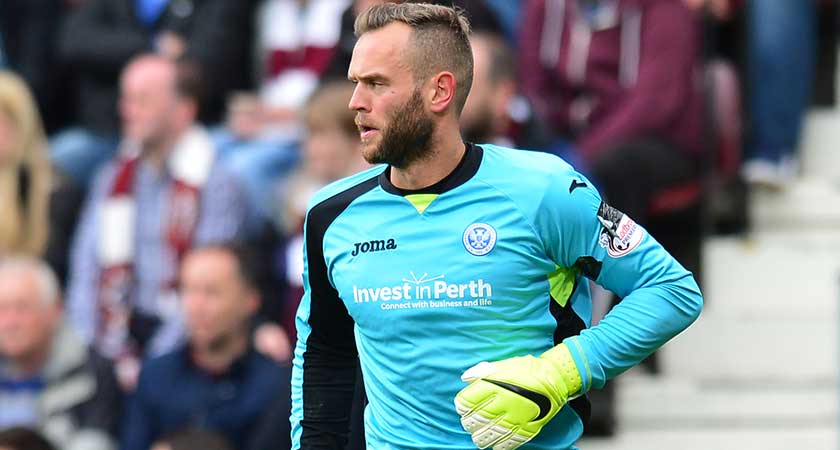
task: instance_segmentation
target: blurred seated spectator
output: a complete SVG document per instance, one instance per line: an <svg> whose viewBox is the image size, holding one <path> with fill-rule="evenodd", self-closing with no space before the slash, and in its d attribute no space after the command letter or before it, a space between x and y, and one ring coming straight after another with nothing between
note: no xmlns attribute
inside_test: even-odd
<svg viewBox="0 0 840 450"><path fill-rule="evenodd" d="M121 71L130 60L140 54L154 52L168 58L186 57L197 62L205 79L207 97L203 101L201 119L207 123L221 120L225 99L230 91L250 87L251 61L251 40L253 24L253 0L85 0L66 20L60 32L58 55L60 60L69 66L77 87L77 125L53 137L52 153L54 162L80 183L86 183L99 165L109 160L116 150L119 130L117 109L118 83Z"/></svg>
<svg viewBox="0 0 840 450"><path fill-rule="evenodd" d="M260 219L268 219L271 215L271 186L294 166L297 160L301 128L299 113L301 108L315 89L332 58L339 38L342 12L350 5L350 0L262 0L258 8L256 34L259 72L257 93L237 92L229 98L225 129L219 131L215 137L226 163L243 181L246 192Z"/></svg>
<svg viewBox="0 0 840 450"><path fill-rule="evenodd" d="M573 142L582 162L582 170L593 177L611 204L644 225L648 222L648 204L656 193L697 176L702 145L702 101L696 78L699 60L699 30L694 16L681 0L529 0L524 16L520 64L523 90L550 126Z"/></svg>
<svg viewBox="0 0 840 450"><path fill-rule="evenodd" d="M24 427L14 427L0 431L0 450L55 450L55 447L50 444L45 438L35 431Z"/></svg>
<svg viewBox="0 0 840 450"><path fill-rule="evenodd" d="M194 65L154 55L141 55L128 64L121 78L120 110L124 137L119 155L99 170L88 196L73 243L67 307L70 320L82 336L106 356L115 359L121 384L130 390L136 377L139 356L159 355L172 350L183 336L183 318L175 290L179 264L186 251L193 245L237 238L244 228L247 206L235 180L217 160L211 140L203 128L196 123L198 79Z"/></svg>
<svg viewBox="0 0 840 450"><path fill-rule="evenodd" d="M234 450L225 440L225 439L217 434L207 430L192 429L173 433L158 440L150 449L153 450Z"/></svg>
<svg viewBox="0 0 840 450"><path fill-rule="evenodd" d="M273 416L271 409L278 408L287 418L290 410L290 367L281 367L271 360L255 351L250 340L249 323L258 309L260 300L251 270L241 248L226 244L213 244L191 250L185 257L181 271L180 288L189 339L188 344L173 352L144 362L136 392L130 402L122 433L121 450L145 450L164 434L190 427L212 430L221 434L236 448L242 450L265 450L254 447L254 442L265 442L265 434L272 435L273 449L281 450L290 448L290 425L288 420L268 423L263 418Z"/></svg>
<svg viewBox="0 0 840 450"><path fill-rule="evenodd" d="M78 210L82 201L81 193L70 180L53 170L49 162L47 144L40 118L30 91L20 77L8 71L0 71L0 206L0 259L8 253L21 253L33 256L44 257L63 282L66 277L69 242L74 228Z"/></svg>
<svg viewBox="0 0 840 450"><path fill-rule="evenodd" d="M0 264L0 406L0 427L21 426L37 428L60 450L106 450L114 448L112 434L116 432L121 401L121 393L113 372L111 363L97 354L63 323L59 288L54 274L43 262L26 257L9 257Z"/></svg>
<svg viewBox="0 0 840 450"><path fill-rule="evenodd" d="M527 99L520 95L516 74L515 59L512 50L500 35L479 31L471 34L470 39L474 60L474 75L471 89L460 118L462 133L465 140L478 144L488 143L524 149L551 151L555 145L548 132L535 115Z"/></svg>
<svg viewBox="0 0 840 450"><path fill-rule="evenodd" d="M292 339L296 339L294 320L303 291L302 281L303 265L303 226L307 206L313 194L328 183L370 167L361 154L358 128L355 123L355 112L347 108L354 89L351 82L334 80L321 85L309 100L303 115L306 131L301 164L287 180L279 186L277 192L281 209L278 213L280 224L287 237L285 260L286 279L291 287L286 304L283 325Z"/></svg>
<svg viewBox="0 0 840 450"><path fill-rule="evenodd" d="M670 189L681 189L686 182L699 183L703 136L703 109L699 81L699 25L695 16L681 0L528 0L521 28L520 70L523 90L546 123L572 144L571 162L600 188L605 201L649 230L653 224L653 204L657 197ZM667 221L651 232L688 270L697 272L700 266L701 226L699 199L690 199L667 212ZM605 388L591 396L592 416L584 431L591 435L611 435L615 430L614 385L609 382ZM652 372L658 372L657 358L651 356L644 365ZM613 304L621 300L613 294Z"/></svg>

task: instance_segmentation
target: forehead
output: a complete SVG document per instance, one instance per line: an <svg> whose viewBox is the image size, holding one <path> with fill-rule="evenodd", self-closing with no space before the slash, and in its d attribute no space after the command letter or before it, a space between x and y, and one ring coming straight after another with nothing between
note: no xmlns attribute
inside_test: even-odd
<svg viewBox="0 0 840 450"><path fill-rule="evenodd" d="M35 301L38 297L38 286L34 274L25 270L8 270L0 274L0 302L11 301Z"/></svg>
<svg viewBox="0 0 840 450"><path fill-rule="evenodd" d="M174 67L162 61L152 60L142 60L132 63L125 71L121 80L123 86L144 87L151 87L158 88L162 85L173 84L175 75Z"/></svg>
<svg viewBox="0 0 840 450"><path fill-rule="evenodd" d="M391 74L408 69L406 58L406 50L412 31L411 27L401 22L393 22L381 28L364 33L357 42L354 48L348 74L350 78L362 77L374 73Z"/></svg>
<svg viewBox="0 0 840 450"><path fill-rule="evenodd" d="M226 251L212 248L198 250L188 254L184 261L184 265L182 269L184 278L198 277L202 279L211 279L215 281L220 280L221 276L234 274L237 269L237 263L234 257Z"/></svg>

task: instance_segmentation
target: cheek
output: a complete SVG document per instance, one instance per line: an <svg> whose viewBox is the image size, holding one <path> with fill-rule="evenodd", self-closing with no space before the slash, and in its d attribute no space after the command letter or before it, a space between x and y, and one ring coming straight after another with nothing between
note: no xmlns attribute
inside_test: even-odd
<svg viewBox="0 0 840 450"><path fill-rule="evenodd" d="M10 158L17 138L17 134L15 128L6 120L0 119L0 162L4 161Z"/></svg>

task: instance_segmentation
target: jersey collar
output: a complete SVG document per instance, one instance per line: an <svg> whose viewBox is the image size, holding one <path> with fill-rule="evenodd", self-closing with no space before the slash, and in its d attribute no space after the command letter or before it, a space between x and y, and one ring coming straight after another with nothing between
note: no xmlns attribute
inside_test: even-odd
<svg viewBox="0 0 840 450"><path fill-rule="evenodd" d="M456 188L470 180L477 172L480 166L483 155L483 150L480 146L470 143L465 143L465 152L461 160L454 170L441 180L430 186L423 188L414 190L402 189L393 185L390 180L390 176L391 166L387 167L378 177L379 185L387 192L396 195L404 196L416 194L441 194Z"/></svg>

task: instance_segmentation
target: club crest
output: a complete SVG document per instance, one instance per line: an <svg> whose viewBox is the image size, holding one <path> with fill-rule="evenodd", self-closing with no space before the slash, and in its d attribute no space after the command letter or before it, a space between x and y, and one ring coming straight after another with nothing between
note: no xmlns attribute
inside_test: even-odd
<svg viewBox="0 0 840 450"><path fill-rule="evenodd" d="M468 252L476 256L483 256L489 253L495 246L497 238L496 231L492 226L484 223L474 223L467 227L463 235L463 244Z"/></svg>

